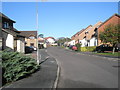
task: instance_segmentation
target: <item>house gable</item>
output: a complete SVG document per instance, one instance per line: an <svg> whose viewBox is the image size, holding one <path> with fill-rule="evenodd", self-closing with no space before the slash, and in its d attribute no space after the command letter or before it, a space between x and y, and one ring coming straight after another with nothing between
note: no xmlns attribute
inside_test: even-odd
<svg viewBox="0 0 120 90"><path fill-rule="evenodd" d="M22 35L26 37L26 38L30 38L28 37L33 36L36 38L37 38L37 31L19 31L21 32L20 35Z"/></svg>
<svg viewBox="0 0 120 90"><path fill-rule="evenodd" d="M100 32L103 32L108 25L118 25L119 24L120 25L119 21L120 23L120 15L116 14L115 14L108 19L102 24L98 27L98 45L102 44L101 43L101 41L99 37Z"/></svg>
<svg viewBox="0 0 120 90"><path fill-rule="evenodd" d="M98 27L98 32L104 31L105 27L111 24L114 25L120 24L119 21L120 23L120 15L116 14L115 14L112 16L103 23Z"/></svg>

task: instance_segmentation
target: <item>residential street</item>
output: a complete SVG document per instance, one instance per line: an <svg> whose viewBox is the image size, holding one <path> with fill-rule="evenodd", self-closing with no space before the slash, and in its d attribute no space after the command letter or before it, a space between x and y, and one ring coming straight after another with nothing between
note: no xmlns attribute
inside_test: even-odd
<svg viewBox="0 0 120 90"><path fill-rule="evenodd" d="M0 14L0 28L1 26L0 35L0 71L1 75L0 82L0 90L4 90L11 89L9 90L23 89L25 90L30 88L34 90L35 89L47 89L51 90L66 89L78 89L107 90L120 90L120 85L119 83L120 79L119 75L120 69L119 61L120 55L120 33L119 35L120 29L120 14L119 10L120 4L118 0L108 0L94 1L94 2L86 0L87 1L75 0L37 0L34 2L33 0L29 2L26 0L25 2L19 3L21 0L17 2L11 2L11 0L8 2L1 0L1 4L0 4L2 8Z"/></svg>
<svg viewBox="0 0 120 90"><path fill-rule="evenodd" d="M47 50L48 54L53 57L56 58L61 69L59 81L58 86L58 88L118 88L118 61L117 59L109 58L105 58L100 56L96 56L84 54L63 49L59 47L49 47Z"/></svg>

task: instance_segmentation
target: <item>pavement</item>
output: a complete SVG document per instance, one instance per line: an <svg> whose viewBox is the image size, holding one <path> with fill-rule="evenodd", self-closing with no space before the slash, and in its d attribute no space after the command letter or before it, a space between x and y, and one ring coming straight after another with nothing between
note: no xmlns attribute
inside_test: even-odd
<svg viewBox="0 0 120 90"><path fill-rule="evenodd" d="M57 87L57 83L58 73L59 73L58 68L59 68L57 63L55 59L47 54L46 50L44 49L40 49L42 50L39 50L40 59L41 59L40 61L41 65L40 63L40 68L37 72L32 74L32 75L28 77L12 83L2 88L2 90L20 90L18 89L22 90L20 89L24 90L22 89L26 90L28 88L29 88L28 90L30 90L31 87L33 90L39 89L37 88L42 89L46 88L50 89L55 88Z"/></svg>

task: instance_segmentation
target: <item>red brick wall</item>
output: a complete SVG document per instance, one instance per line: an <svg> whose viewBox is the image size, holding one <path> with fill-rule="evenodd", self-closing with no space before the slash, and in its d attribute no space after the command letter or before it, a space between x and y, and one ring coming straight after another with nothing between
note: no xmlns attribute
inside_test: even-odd
<svg viewBox="0 0 120 90"><path fill-rule="evenodd" d="M120 23L117 22L120 22L120 17L116 15L115 15L113 16L102 24L98 29L98 46L102 44L101 39L100 41L99 36L100 32L104 31L105 27L111 24L114 25L120 24Z"/></svg>

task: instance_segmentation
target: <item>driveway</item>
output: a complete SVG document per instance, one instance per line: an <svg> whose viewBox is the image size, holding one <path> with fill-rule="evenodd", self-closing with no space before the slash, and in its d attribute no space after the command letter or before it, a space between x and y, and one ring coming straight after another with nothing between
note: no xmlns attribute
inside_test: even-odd
<svg viewBox="0 0 120 90"><path fill-rule="evenodd" d="M96 56L85 54L74 52L67 50L64 49L59 47L49 47L47 50L48 54L52 56L57 60L59 65L61 69L60 77L59 79L58 88L118 88L118 61L116 58L115 60L112 58L113 59L101 57L100 56Z"/></svg>

